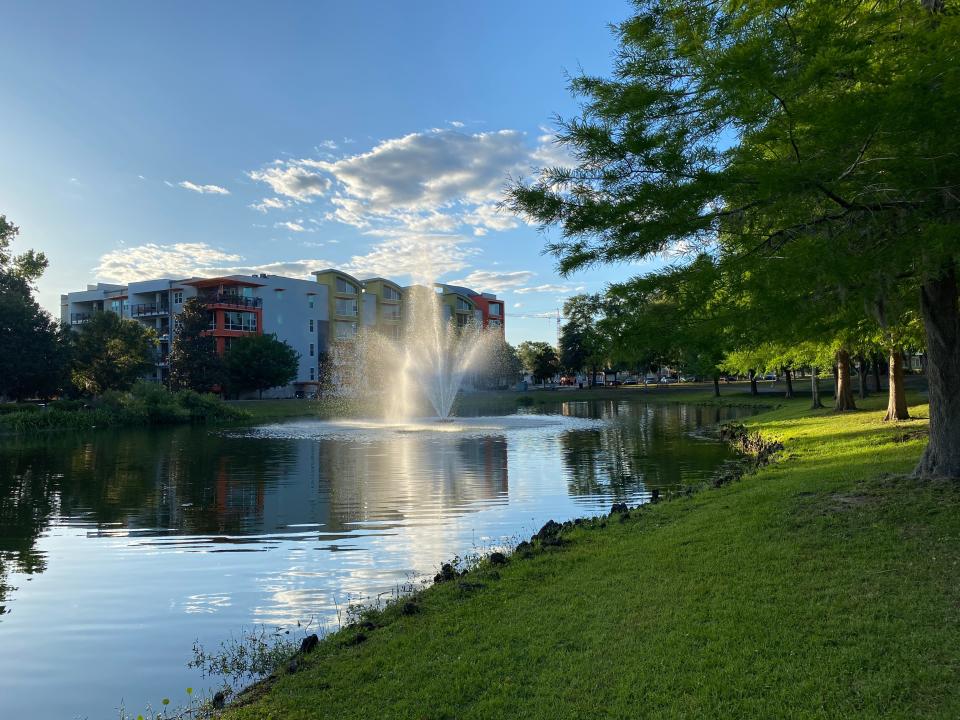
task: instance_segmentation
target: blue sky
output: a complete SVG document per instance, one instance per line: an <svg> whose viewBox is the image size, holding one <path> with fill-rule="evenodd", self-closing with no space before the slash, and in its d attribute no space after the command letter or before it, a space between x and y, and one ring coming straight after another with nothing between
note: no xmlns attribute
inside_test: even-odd
<svg viewBox="0 0 960 720"><path fill-rule="evenodd" d="M494 210L506 178L563 157L548 135L553 114L570 115L577 109L567 91L565 72L609 73L615 41L607 25L630 14L627 2L522 2L467 3L323 2L255 3L5 2L3 8L5 36L0 48L0 211L22 228L19 246L45 250L52 264L39 285L40 303L58 315L59 294L95 281L253 270L299 275L334 264L362 276L381 274L405 280L426 274L496 292L508 301L508 340L555 339L555 325L546 319L516 317L554 311L565 296L629 276L631 267L601 268L566 278L556 276L554 260L541 254L544 238L533 228Z"/></svg>

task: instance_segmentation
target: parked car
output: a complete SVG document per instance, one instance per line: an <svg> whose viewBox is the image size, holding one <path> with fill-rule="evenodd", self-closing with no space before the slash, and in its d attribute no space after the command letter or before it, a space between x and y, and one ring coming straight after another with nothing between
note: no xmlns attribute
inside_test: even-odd
<svg viewBox="0 0 960 720"><path fill-rule="evenodd" d="M619 386L622 384L621 381L615 379L608 382L607 385L613 387Z"/></svg>
<svg viewBox="0 0 960 720"><path fill-rule="evenodd" d="M681 375L679 378L679 383L697 382L697 378L692 375Z"/></svg>
<svg viewBox="0 0 960 720"><path fill-rule="evenodd" d="M659 381L662 384L674 384L677 382L676 378L671 377L667 376L662 376Z"/></svg>
<svg viewBox="0 0 960 720"><path fill-rule="evenodd" d="M778 377L777 373L769 372L764 375L762 379L765 381L777 381Z"/></svg>
<svg viewBox="0 0 960 720"><path fill-rule="evenodd" d="M632 380L627 380L623 382L624 387L625 386L633 386L638 384L638 381L634 379L630 379Z"/></svg>

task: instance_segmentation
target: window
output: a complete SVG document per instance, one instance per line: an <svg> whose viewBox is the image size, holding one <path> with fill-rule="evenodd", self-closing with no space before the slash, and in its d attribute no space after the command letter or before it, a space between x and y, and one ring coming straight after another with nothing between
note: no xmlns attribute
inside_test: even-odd
<svg viewBox="0 0 960 720"><path fill-rule="evenodd" d="M309 355L310 357L314 357L315 353L315 347L314 343L310 343L309 346Z"/></svg>
<svg viewBox="0 0 960 720"><path fill-rule="evenodd" d="M309 333L313 333L315 329L314 323L314 319L309 319Z"/></svg>
<svg viewBox="0 0 960 720"><path fill-rule="evenodd" d="M336 292L342 294L348 294L353 295L357 294L357 287L352 283L341 277L336 277Z"/></svg>
<svg viewBox="0 0 960 720"><path fill-rule="evenodd" d="M309 372L309 377L311 381L315 381L315 369L314 367L310 367Z"/></svg>
<svg viewBox="0 0 960 720"><path fill-rule="evenodd" d="M216 314L211 311L208 315L209 319L208 328L211 330L216 330L217 328L216 318Z"/></svg>
<svg viewBox="0 0 960 720"><path fill-rule="evenodd" d="M498 317L501 315L501 305L498 303L491 303L489 306L489 313L491 316Z"/></svg>
<svg viewBox="0 0 960 720"><path fill-rule="evenodd" d="M399 301L401 297L400 293L395 289L391 287L384 286L383 291L383 299L393 301Z"/></svg>
<svg viewBox="0 0 960 720"><path fill-rule="evenodd" d="M501 327L501 321L498 319L490 319L488 323L489 327L493 327L497 328Z"/></svg>
<svg viewBox="0 0 960 720"><path fill-rule="evenodd" d="M284 295L284 291L281 289L275 289L275 296L276 300L281 301L283 300Z"/></svg>
<svg viewBox="0 0 960 720"><path fill-rule="evenodd" d="M335 312L337 316L356 317L358 314L358 301L355 299L351 299L337 298Z"/></svg>
<svg viewBox="0 0 960 720"><path fill-rule="evenodd" d="M308 296L308 308L310 309L314 309L315 303L314 297L315 296L312 295Z"/></svg>
<svg viewBox="0 0 960 720"><path fill-rule="evenodd" d="M335 337L339 340L348 340L356 337L358 326L356 322L337 321L335 324Z"/></svg>
<svg viewBox="0 0 960 720"><path fill-rule="evenodd" d="M122 301L118 300L112 300L110 304L110 308L113 313L122 314L123 306Z"/></svg>
<svg viewBox="0 0 960 720"><path fill-rule="evenodd" d="M472 310L471 304L466 300L461 298L457 298L456 307L458 311L468 312Z"/></svg>
<svg viewBox="0 0 960 720"><path fill-rule="evenodd" d="M401 309L399 305L384 305L381 309L381 315L384 320L400 320L401 316Z"/></svg>
<svg viewBox="0 0 960 720"><path fill-rule="evenodd" d="M183 291L173 291L173 301L174 305L183 305Z"/></svg>
<svg viewBox="0 0 960 720"><path fill-rule="evenodd" d="M257 321L256 314L253 313L229 311L224 313L224 329L237 331L254 332L257 330Z"/></svg>

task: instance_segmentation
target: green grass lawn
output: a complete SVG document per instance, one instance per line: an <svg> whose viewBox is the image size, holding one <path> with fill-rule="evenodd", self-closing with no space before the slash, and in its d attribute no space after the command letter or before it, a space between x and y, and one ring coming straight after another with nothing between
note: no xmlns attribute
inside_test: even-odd
<svg viewBox="0 0 960 720"><path fill-rule="evenodd" d="M731 485L643 508L624 522L614 519L569 531L564 547L539 549L526 559L515 555L502 567L481 566L463 579L435 585L416 598L417 613L406 615L397 605L372 618L376 628L363 630L365 642L351 642L359 629L348 628L322 642L293 675L286 672L249 694L255 700L226 712L230 719L366 718L960 718L960 489L951 484L920 484L905 477L922 450L925 419L888 426L880 421L884 396L859 402L867 409L839 417L829 411L808 412L808 400L792 401L748 421L753 428L786 444L780 461ZM916 417L926 417L926 406L911 407Z"/></svg>

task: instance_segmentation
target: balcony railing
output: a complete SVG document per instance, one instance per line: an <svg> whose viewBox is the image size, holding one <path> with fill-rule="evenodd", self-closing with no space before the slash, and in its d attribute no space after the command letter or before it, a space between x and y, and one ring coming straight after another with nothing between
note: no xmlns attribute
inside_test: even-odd
<svg viewBox="0 0 960 720"><path fill-rule="evenodd" d="M245 308L257 308L262 306L262 299L228 294L223 294L212 293L198 295L199 301L207 305L222 305Z"/></svg>
<svg viewBox="0 0 960 720"><path fill-rule="evenodd" d="M70 318L70 324L75 325L82 324L89 321L94 313L71 313Z"/></svg>
<svg viewBox="0 0 960 720"><path fill-rule="evenodd" d="M165 304L134 304L136 305L129 305L131 317L138 317L154 315L167 315L170 311L170 306Z"/></svg>

